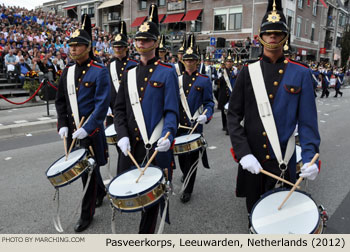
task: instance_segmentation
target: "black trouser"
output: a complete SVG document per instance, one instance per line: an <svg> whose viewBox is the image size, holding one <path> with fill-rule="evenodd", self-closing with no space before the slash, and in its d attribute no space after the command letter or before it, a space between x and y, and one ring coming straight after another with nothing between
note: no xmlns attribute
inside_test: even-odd
<svg viewBox="0 0 350 252"><path fill-rule="evenodd" d="M195 151L184 154L178 156L178 157L180 168L182 172L184 177L186 178L187 175L190 171L191 167L196 163L195 167L196 166L198 167L199 157L199 151ZM184 191L186 193L192 193L196 177L197 169L193 172L193 173ZM196 167L191 168L193 169Z"/></svg>
<svg viewBox="0 0 350 252"><path fill-rule="evenodd" d="M343 94L340 90L340 88L337 88L335 89L336 93L334 97L337 97L339 93L342 97L342 95Z"/></svg>
<svg viewBox="0 0 350 252"><path fill-rule="evenodd" d="M226 114L224 108L221 109L221 113L222 121L223 129L227 131L227 121Z"/></svg>
<svg viewBox="0 0 350 252"><path fill-rule="evenodd" d="M321 98L323 98L326 94L326 97L328 97L330 92L329 92L327 87L323 88L322 87L322 91Z"/></svg>

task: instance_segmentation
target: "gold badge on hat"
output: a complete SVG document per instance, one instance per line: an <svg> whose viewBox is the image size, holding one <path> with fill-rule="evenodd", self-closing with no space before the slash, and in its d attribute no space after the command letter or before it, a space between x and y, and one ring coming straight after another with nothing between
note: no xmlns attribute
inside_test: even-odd
<svg viewBox="0 0 350 252"><path fill-rule="evenodd" d="M186 50L186 54L192 54L193 53L193 49L191 47Z"/></svg>
<svg viewBox="0 0 350 252"><path fill-rule="evenodd" d="M273 9L270 14L269 14L267 19L268 21L273 23L278 22L279 22L281 18L279 14L277 13L276 8L276 4L274 0L273 5Z"/></svg>
<svg viewBox="0 0 350 252"><path fill-rule="evenodd" d="M147 23L149 22L147 22L143 23L139 28L139 31L142 32L147 32L150 28L149 24Z"/></svg>
<svg viewBox="0 0 350 252"><path fill-rule="evenodd" d="M115 41L117 41L117 42L122 40L122 38L120 34L117 34L116 38L115 36Z"/></svg>
<svg viewBox="0 0 350 252"><path fill-rule="evenodd" d="M76 31L72 34L72 38L78 37L80 34L80 32L78 28L77 30L74 30Z"/></svg>

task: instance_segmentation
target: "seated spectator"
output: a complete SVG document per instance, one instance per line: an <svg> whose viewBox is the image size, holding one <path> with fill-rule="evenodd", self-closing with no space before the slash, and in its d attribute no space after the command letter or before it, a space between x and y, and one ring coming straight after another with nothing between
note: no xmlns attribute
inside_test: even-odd
<svg viewBox="0 0 350 252"><path fill-rule="evenodd" d="M20 82L22 86L24 85L25 77L27 73L27 72L31 71L31 70L30 66L26 63L25 64L24 58L22 55L19 60L19 62L16 66L16 70L17 74L19 77Z"/></svg>
<svg viewBox="0 0 350 252"><path fill-rule="evenodd" d="M17 58L14 54L14 50L12 49L11 48L9 52L5 57L5 64L7 68L7 72L9 73L10 72L14 72L15 70L15 65L18 63Z"/></svg>

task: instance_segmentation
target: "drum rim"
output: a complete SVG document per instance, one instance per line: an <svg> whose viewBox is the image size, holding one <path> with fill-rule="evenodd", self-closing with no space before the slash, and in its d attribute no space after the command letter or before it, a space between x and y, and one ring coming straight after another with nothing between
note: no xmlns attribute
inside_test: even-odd
<svg viewBox="0 0 350 252"><path fill-rule="evenodd" d="M252 214L254 211L254 210L260 201L261 201L268 196L274 193L282 191L287 191L291 189L289 188L276 188L266 192L262 195L261 195L259 200L255 203L249 215L250 228L257 234L258 234L253 225L252 218ZM298 192L303 194L309 197L314 203L317 209L318 209L318 207L315 201L311 196L311 195L303 191L296 189L295 192ZM317 223L313 230L308 234L314 234L315 230L319 227L321 220L321 218L319 218ZM319 212L319 217L321 217L321 216Z"/></svg>
<svg viewBox="0 0 350 252"><path fill-rule="evenodd" d="M59 173L50 176L48 175L47 174L51 167L55 164L61 159L64 157L66 156L64 155L59 158L52 164L50 166L46 171L46 174L47 178L51 178L56 177L56 176L64 173L69 170L73 167L79 162L85 158L87 154L87 150L83 148L75 148L71 151L73 152L77 150L83 149L84 150L84 154L76 161L78 162L76 162L65 169ZM81 175L77 176L77 178L81 177L79 176ZM72 181L74 181L73 179Z"/></svg>
<svg viewBox="0 0 350 252"><path fill-rule="evenodd" d="M185 144L187 144L193 141L195 141L203 137L204 136L200 133L195 132L195 133L192 134L192 136L197 135L198 133L199 137L198 138L192 139L191 140L191 141L184 142L180 143L177 144L176 142L176 138L186 136L190 135L189 134L185 134L178 136L174 138L175 142L174 146Z"/></svg>
<svg viewBox="0 0 350 252"><path fill-rule="evenodd" d="M132 170L139 169L135 166L131 166L129 170L124 171L111 180L108 186L107 191L110 196L114 198L118 198L123 199L133 198L133 196L135 196L143 194L148 191L152 190L160 184L162 179L164 178L164 176L163 172L161 168L157 166L152 166L148 168L156 168L160 170L162 175L160 179L152 186L147 189L140 192L136 194L130 194L127 196L118 196L111 194L109 189L113 181L117 179L120 176Z"/></svg>

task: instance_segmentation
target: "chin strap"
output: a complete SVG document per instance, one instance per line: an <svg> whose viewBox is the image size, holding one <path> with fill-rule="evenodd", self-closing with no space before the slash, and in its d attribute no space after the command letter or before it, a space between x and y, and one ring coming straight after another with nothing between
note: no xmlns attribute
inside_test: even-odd
<svg viewBox="0 0 350 252"><path fill-rule="evenodd" d="M270 44L264 41L260 36L259 34L258 38L260 43L265 47L269 49L276 49L283 46L288 39L289 35L288 35L281 41L277 44Z"/></svg>

